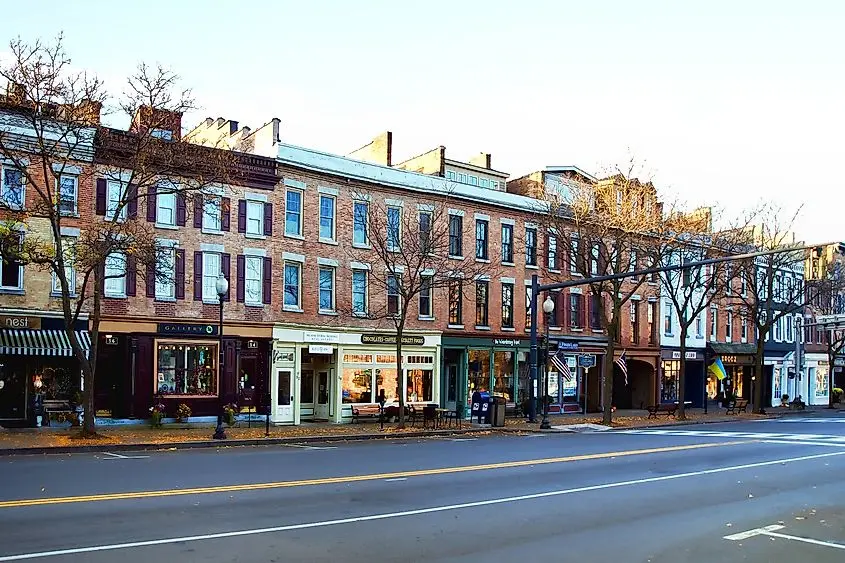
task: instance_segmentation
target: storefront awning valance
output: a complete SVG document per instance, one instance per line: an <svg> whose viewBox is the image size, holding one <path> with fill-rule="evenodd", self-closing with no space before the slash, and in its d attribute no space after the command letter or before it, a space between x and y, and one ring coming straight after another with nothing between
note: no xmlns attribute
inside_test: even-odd
<svg viewBox="0 0 845 563"><path fill-rule="evenodd" d="M752 343L723 343L711 342L708 345L713 354L720 355L741 355L756 354L756 345Z"/></svg>
<svg viewBox="0 0 845 563"><path fill-rule="evenodd" d="M29 330L1 329L0 334L0 354L56 356L74 356L73 350L67 333L63 330ZM74 331L80 344L86 354L90 348L90 337L87 330Z"/></svg>

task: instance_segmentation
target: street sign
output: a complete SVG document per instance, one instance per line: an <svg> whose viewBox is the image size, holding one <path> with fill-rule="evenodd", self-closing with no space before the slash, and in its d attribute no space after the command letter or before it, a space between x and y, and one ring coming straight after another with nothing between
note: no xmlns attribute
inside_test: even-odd
<svg viewBox="0 0 845 563"><path fill-rule="evenodd" d="M592 354L584 354L578 356L578 362L580 367L589 368L596 366L596 356Z"/></svg>

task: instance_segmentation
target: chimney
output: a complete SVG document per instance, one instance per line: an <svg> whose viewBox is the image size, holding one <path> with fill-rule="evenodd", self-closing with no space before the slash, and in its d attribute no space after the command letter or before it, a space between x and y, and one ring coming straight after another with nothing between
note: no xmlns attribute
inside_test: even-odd
<svg viewBox="0 0 845 563"><path fill-rule="evenodd" d="M181 122L182 116L181 112L176 112L143 105L136 110L130 130L132 132L145 134L146 133L152 131L151 135L172 140L179 140L181 137Z"/></svg>
<svg viewBox="0 0 845 563"><path fill-rule="evenodd" d="M368 144L348 154L347 157L386 166L392 166L392 132L386 131L377 136Z"/></svg>
<svg viewBox="0 0 845 563"><path fill-rule="evenodd" d="M19 106L23 105L26 99L26 93L25 88L22 84L15 82L10 82L7 84L6 97L6 102L12 105Z"/></svg>
<svg viewBox="0 0 845 563"><path fill-rule="evenodd" d="M469 159L469 164L481 167L487 169L491 169L491 154L483 152Z"/></svg>

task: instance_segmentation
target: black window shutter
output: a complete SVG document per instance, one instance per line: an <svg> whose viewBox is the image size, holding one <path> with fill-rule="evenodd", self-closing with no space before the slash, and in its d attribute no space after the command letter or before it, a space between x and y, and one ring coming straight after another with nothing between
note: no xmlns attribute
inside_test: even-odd
<svg viewBox="0 0 845 563"><path fill-rule="evenodd" d="M184 249L177 249L175 252L175 298L183 300L185 297L185 260L186 258Z"/></svg>
<svg viewBox="0 0 845 563"><path fill-rule="evenodd" d="M136 219L138 212L138 192L137 185L129 184L127 190L127 199L128 215L130 219Z"/></svg>
<svg viewBox="0 0 845 563"><path fill-rule="evenodd" d="M136 294L137 269L136 258L132 256L126 256L126 263L125 277L126 287L126 296L135 296Z"/></svg>
<svg viewBox="0 0 845 563"><path fill-rule="evenodd" d="M146 267L146 297L155 297L156 273L156 263L149 263Z"/></svg>
<svg viewBox="0 0 845 563"><path fill-rule="evenodd" d="M157 213L157 186L150 186L148 189L148 194L146 203L147 207L147 213L146 217L148 222L155 222Z"/></svg>
<svg viewBox="0 0 845 563"><path fill-rule="evenodd" d="M231 260L230 254L224 252L221 256L221 270L223 275L229 282L229 286L227 291L223 298L224 301L229 301L231 293L231 286L232 286L230 274L230 265Z"/></svg>
<svg viewBox="0 0 845 563"><path fill-rule="evenodd" d="M237 297L236 295L237 302L241 303L245 302L245 255L237 255L237 262L236 272L237 278Z"/></svg>
<svg viewBox="0 0 845 563"><path fill-rule="evenodd" d="M238 223L237 228L239 233L246 233L246 200L238 200Z"/></svg>
<svg viewBox="0 0 845 563"><path fill-rule="evenodd" d="M97 179L96 184L96 214L104 216L106 211L106 189L107 183L105 179Z"/></svg>
<svg viewBox="0 0 845 563"><path fill-rule="evenodd" d="M230 231L230 222L231 206L231 202L230 198L221 198L221 206L220 210L221 216L221 230L226 232Z"/></svg>
<svg viewBox="0 0 845 563"><path fill-rule="evenodd" d="M203 266L203 253L199 251L194 251L194 280L193 297L195 301L201 301L202 299Z"/></svg>
<svg viewBox="0 0 845 563"><path fill-rule="evenodd" d="M270 203L264 203L264 235L268 236L272 235L273 225L273 205Z"/></svg>
<svg viewBox="0 0 845 563"><path fill-rule="evenodd" d="M193 211L194 215L193 220L193 226L196 228L202 228L204 208L204 199L202 193L198 193L193 196Z"/></svg>
<svg viewBox="0 0 845 563"><path fill-rule="evenodd" d="M186 201L184 193L176 193L176 224L179 226L186 226Z"/></svg>
<svg viewBox="0 0 845 563"><path fill-rule="evenodd" d="M263 303L267 304L271 304L272 288L272 273L271 269L272 265L272 258L266 256L263 260Z"/></svg>

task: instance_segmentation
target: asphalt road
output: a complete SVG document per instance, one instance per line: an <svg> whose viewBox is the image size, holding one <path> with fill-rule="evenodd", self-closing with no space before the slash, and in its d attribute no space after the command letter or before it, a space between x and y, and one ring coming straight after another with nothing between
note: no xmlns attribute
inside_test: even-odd
<svg viewBox="0 0 845 563"><path fill-rule="evenodd" d="M0 458L0 561L18 561L147 563L151 561L205 562L378 561L521 561L527 557L588 563L615 562L805 561L838 563L845 560L845 417L692 426L644 431L517 436L511 435L342 443L323 448L286 446L208 450L87 454Z"/></svg>

